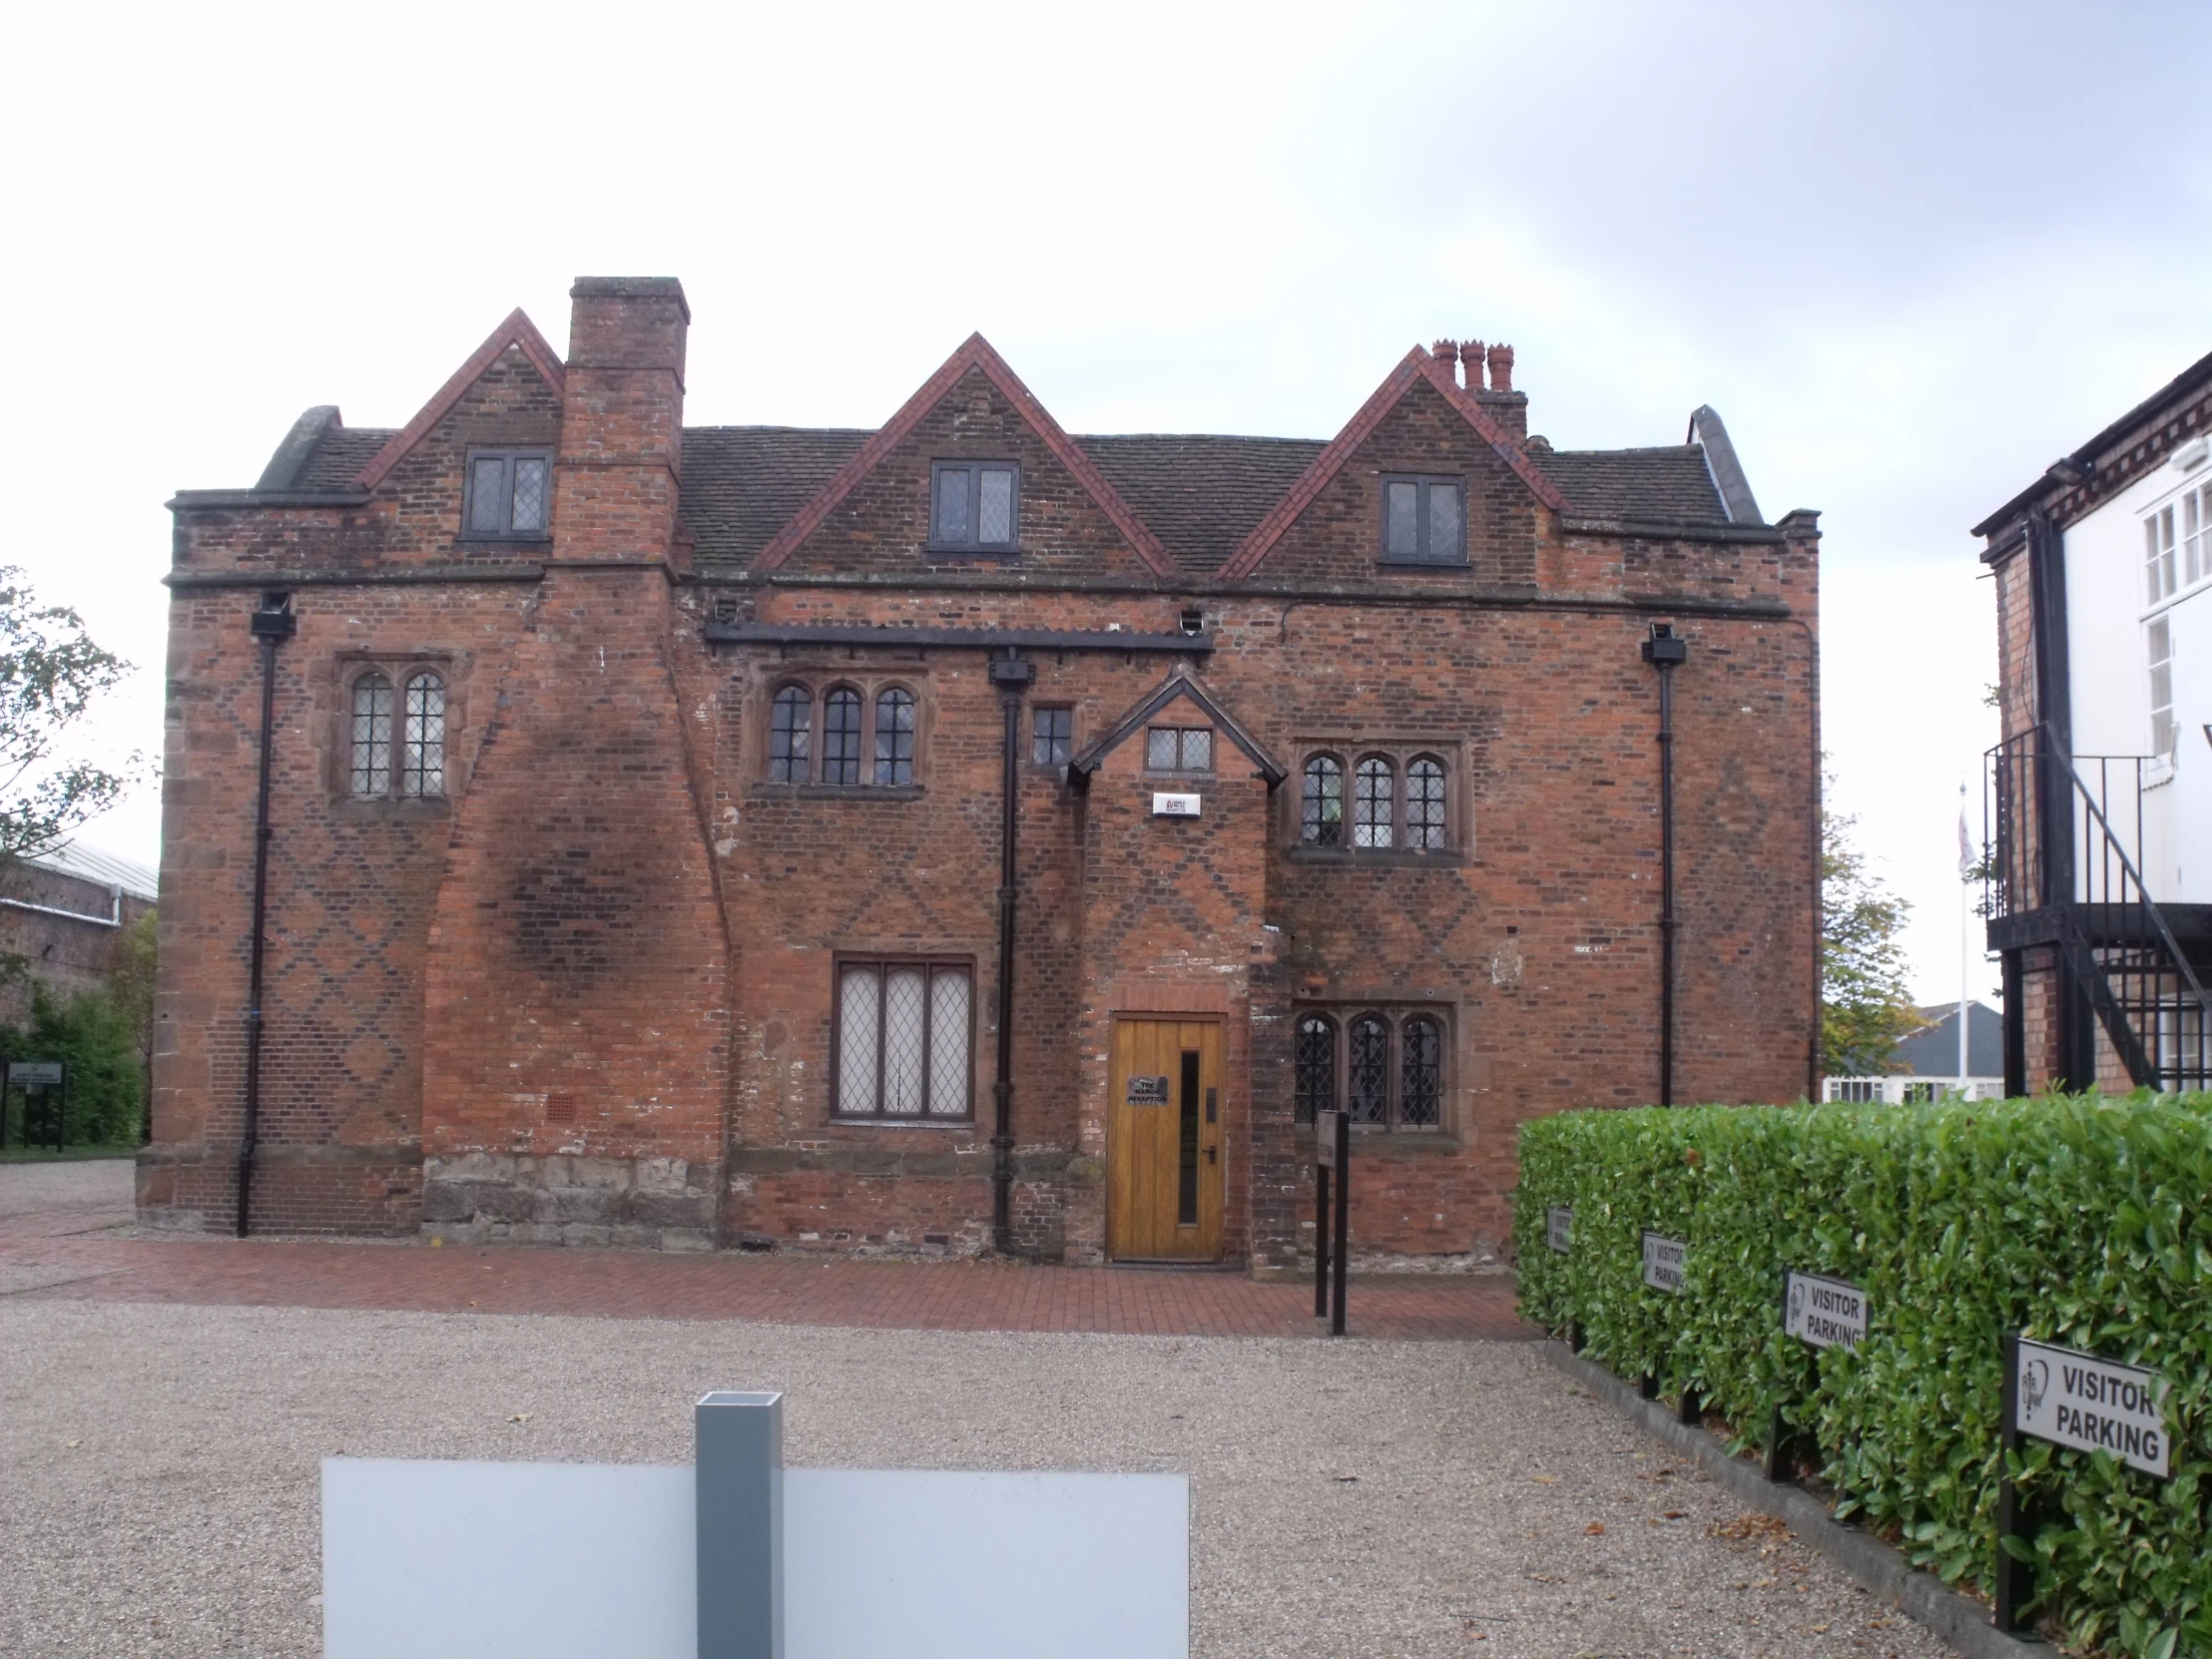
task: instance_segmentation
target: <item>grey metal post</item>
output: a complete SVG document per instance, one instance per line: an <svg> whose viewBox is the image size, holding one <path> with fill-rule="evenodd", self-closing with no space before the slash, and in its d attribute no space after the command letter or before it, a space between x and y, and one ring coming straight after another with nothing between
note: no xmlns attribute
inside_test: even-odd
<svg viewBox="0 0 2212 1659"><path fill-rule="evenodd" d="M781 1391L719 1390L705 1394L695 1406L698 1659L785 1659L783 1516L782 1395Z"/></svg>

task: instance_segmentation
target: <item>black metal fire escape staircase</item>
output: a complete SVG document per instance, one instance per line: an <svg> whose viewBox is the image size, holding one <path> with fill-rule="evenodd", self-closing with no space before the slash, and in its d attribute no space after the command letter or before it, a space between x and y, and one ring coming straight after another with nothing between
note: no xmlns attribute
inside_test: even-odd
<svg viewBox="0 0 2212 1659"><path fill-rule="evenodd" d="M2046 726L2037 726L1988 751L1985 800L1988 857L1984 869L1988 945L2006 954L2006 995L2019 995L2018 953L2042 945L2056 952L2057 982L2052 1011L2060 1027L2061 1073L2072 1088L2093 1088L2096 1066L2085 1013L2092 1013L2134 1086L2173 1091L2212 1087L2212 1010L2203 983L2212 955L2212 905L2159 906L2142 878L2143 757L2069 757ZM2114 796L2115 777L2124 786L2132 769L2134 790Z"/></svg>

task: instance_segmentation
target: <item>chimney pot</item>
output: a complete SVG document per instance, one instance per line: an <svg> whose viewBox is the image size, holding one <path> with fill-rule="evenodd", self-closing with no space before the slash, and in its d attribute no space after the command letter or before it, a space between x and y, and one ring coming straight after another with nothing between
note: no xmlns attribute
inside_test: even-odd
<svg viewBox="0 0 2212 1659"><path fill-rule="evenodd" d="M1450 339L1438 339L1431 347L1432 355L1444 364L1447 377L1457 384L1456 367L1459 357L1459 350L1456 342Z"/></svg>
<svg viewBox="0 0 2212 1659"><path fill-rule="evenodd" d="M1512 346L1505 344L1495 344L1488 348L1487 358L1489 373L1490 389L1499 392L1508 392L1512 390L1511 378L1514 361L1514 351Z"/></svg>
<svg viewBox="0 0 2212 1659"><path fill-rule="evenodd" d="M1462 353L1465 375L1465 387L1471 391L1483 390L1484 343L1478 339L1467 341Z"/></svg>

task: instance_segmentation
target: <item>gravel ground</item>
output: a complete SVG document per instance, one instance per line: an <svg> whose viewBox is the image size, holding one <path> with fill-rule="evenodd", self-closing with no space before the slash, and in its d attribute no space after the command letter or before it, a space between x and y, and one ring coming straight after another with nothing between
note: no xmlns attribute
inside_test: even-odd
<svg viewBox="0 0 2212 1659"><path fill-rule="evenodd" d="M128 1157L0 1164L0 1221L31 1215L79 1211L130 1212L135 1204L135 1162Z"/></svg>
<svg viewBox="0 0 2212 1659"><path fill-rule="evenodd" d="M79 1303L19 1295L0 1306L0 1651L13 1655L304 1655L319 1649L317 1468L323 1454L688 1461L693 1398L712 1385L787 1389L787 1454L794 1464L1186 1470L1194 1487L1192 1651L1204 1659L1442 1655L1577 1659L1620 1656L1941 1655L1951 1651L1726 1496L1517 1344L1372 1343L866 1331L752 1325Z"/></svg>

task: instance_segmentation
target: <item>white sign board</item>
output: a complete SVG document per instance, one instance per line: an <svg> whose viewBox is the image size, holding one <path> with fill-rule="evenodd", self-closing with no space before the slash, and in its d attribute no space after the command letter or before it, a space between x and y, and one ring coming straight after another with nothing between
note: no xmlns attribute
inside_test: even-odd
<svg viewBox="0 0 2212 1659"><path fill-rule="evenodd" d="M2164 1479L2170 1472L2170 1449L2163 1408L2169 1385L2164 1378L2149 1371L2108 1362L2086 1352L2021 1339L2016 1343L2015 1430L2064 1446L2085 1451L2105 1450L2129 1465Z"/></svg>
<svg viewBox="0 0 2212 1659"><path fill-rule="evenodd" d="M1646 1231L1642 1233L1643 1283L1649 1287L1679 1295L1682 1289L1686 1243Z"/></svg>
<svg viewBox="0 0 2212 1659"><path fill-rule="evenodd" d="M1546 1227L1546 1242L1549 1248L1556 1253L1567 1254L1571 1249L1572 1209L1566 1206L1552 1206L1547 1210Z"/></svg>
<svg viewBox="0 0 2212 1659"><path fill-rule="evenodd" d="M783 1475L786 1659L974 1659L977 1654L1051 1654L1057 1659L1188 1659L1189 1488L1184 1475L785 1468ZM692 1467L333 1459L323 1461L324 1652L327 1659L697 1659L697 1488Z"/></svg>
<svg viewBox="0 0 2212 1659"><path fill-rule="evenodd" d="M1154 793L1153 798L1152 815L1158 817L1185 818L1198 818L1201 813L1201 796L1194 794L1166 793Z"/></svg>
<svg viewBox="0 0 2212 1659"><path fill-rule="evenodd" d="M1841 1347L1855 1350L1868 1333L1868 1306L1865 1292L1848 1282L1792 1271L1787 1276L1785 1333L1817 1348Z"/></svg>
<svg viewBox="0 0 2212 1659"><path fill-rule="evenodd" d="M60 1086L64 1077L64 1063L59 1061L9 1061L7 1065L7 1081L14 1085L41 1086Z"/></svg>

